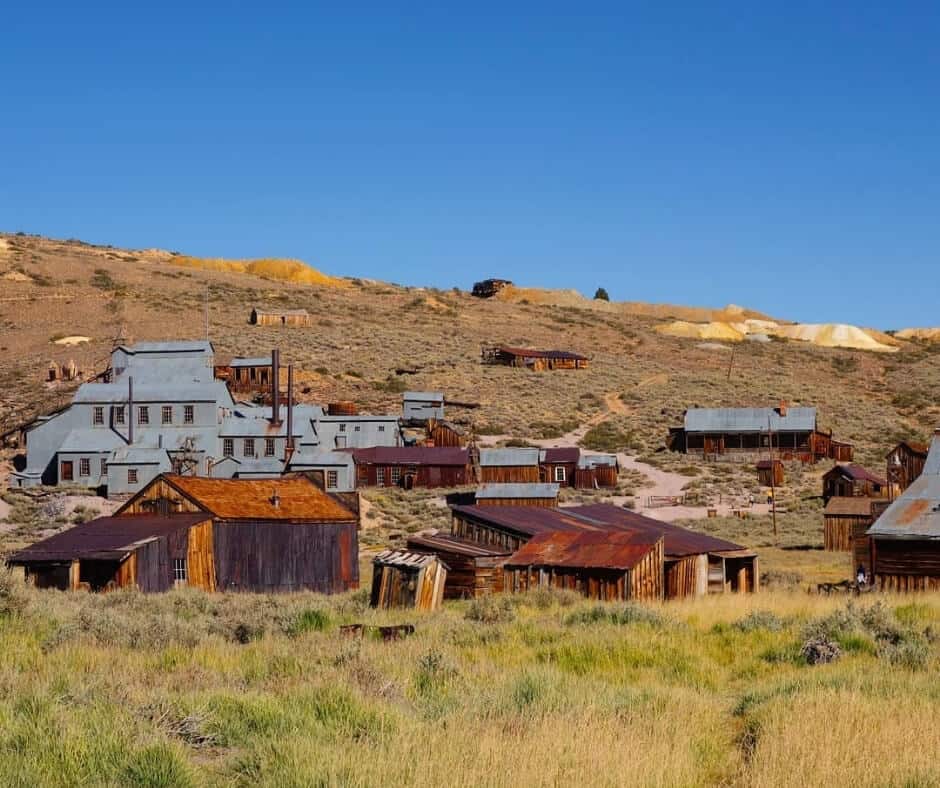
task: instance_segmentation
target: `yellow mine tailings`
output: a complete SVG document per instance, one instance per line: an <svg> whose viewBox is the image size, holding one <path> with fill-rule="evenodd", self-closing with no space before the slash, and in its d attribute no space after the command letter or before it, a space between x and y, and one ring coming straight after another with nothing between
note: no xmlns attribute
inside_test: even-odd
<svg viewBox="0 0 940 788"><path fill-rule="evenodd" d="M268 258L252 260L230 260L219 258L201 258L186 256L174 256L169 260L172 264L189 268L227 272L249 274L269 279L300 284L339 287L350 286L346 280L325 274L311 267L299 260L290 259Z"/></svg>

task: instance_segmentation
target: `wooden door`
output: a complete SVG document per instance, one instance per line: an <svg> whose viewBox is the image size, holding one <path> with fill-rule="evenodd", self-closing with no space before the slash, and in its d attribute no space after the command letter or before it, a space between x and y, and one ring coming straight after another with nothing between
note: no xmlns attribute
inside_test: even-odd
<svg viewBox="0 0 940 788"><path fill-rule="evenodd" d="M71 481L74 479L73 460L61 461L60 481Z"/></svg>

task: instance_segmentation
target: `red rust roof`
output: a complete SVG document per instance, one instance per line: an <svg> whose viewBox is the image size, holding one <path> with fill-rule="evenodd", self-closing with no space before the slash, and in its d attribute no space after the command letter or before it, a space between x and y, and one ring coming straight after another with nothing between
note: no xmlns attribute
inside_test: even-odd
<svg viewBox="0 0 940 788"><path fill-rule="evenodd" d="M632 569L654 549L659 540L646 534L622 531L615 532L584 531L580 532L567 532L545 533L535 536L508 559L506 566L562 567L625 570Z"/></svg>
<svg viewBox="0 0 940 788"><path fill-rule="evenodd" d="M469 453L467 449L454 447L430 447L413 446L409 447L375 447L356 449L351 450L354 459L357 464L392 465L458 466L465 466L469 464Z"/></svg>
<svg viewBox="0 0 940 788"><path fill-rule="evenodd" d="M576 447L553 447L544 449L540 458L540 462L548 464L566 464L577 463L580 458L580 449Z"/></svg>
<svg viewBox="0 0 940 788"><path fill-rule="evenodd" d="M444 533L438 532L413 535L408 538L407 545L409 550L420 552L449 553L471 557L493 557L509 555L513 550L496 545L488 545L457 537Z"/></svg>
<svg viewBox="0 0 940 788"><path fill-rule="evenodd" d="M826 477L837 472L841 473L851 479L857 481L868 481L884 487L887 483L884 479L876 475L862 466L855 464L848 464L846 465L836 465L826 473Z"/></svg>
<svg viewBox="0 0 940 788"><path fill-rule="evenodd" d="M356 520L356 514L339 501L302 475L288 476L272 479L213 479L201 477L166 475L164 479L200 506L220 519L245 520L284 520L302 522L346 522Z"/></svg>

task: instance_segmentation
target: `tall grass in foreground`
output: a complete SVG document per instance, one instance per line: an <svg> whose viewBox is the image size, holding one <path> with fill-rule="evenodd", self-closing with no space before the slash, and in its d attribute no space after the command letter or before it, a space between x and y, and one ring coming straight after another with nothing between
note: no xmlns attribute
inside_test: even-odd
<svg viewBox="0 0 940 788"><path fill-rule="evenodd" d="M456 785L864 785L940 785L940 699L934 631L940 621L940 596L887 597L883 607L782 592L748 597L731 596L644 608L589 603L566 594L537 593L486 604L453 603L433 616L365 610L363 593L327 598L309 594L275 597L177 592L149 598L132 592L98 596L29 591L6 580L0 591L0 785L289 786L423 784ZM416 635L398 642L345 638L337 627L350 622L416 624ZM840 645L840 660L810 667L799 653L808 636L827 636ZM896 657L913 643L917 659Z"/></svg>

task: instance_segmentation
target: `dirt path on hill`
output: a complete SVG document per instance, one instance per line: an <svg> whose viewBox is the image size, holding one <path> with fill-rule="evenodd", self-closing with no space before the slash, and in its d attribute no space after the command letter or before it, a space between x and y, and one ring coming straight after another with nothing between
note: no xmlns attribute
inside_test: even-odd
<svg viewBox="0 0 940 788"><path fill-rule="evenodd" d="M634 510L649 517L663 521L673 521L683 519L707 519L709 506L678 506L650 507L650 498L675 498L683 496L683 487L693 479L677 473L663 470L642 462L637 457L619 452L617 456L622 468L643 474L645 481L639 485L635 497L611 496L610 500L617 506L633 501ZM604 395L605 410L593 416L573 431L555 439L531 439L527 442L542 448L578 447L587 432L615 415L629 415L629 410L616 391ZM715 506L718 516L728 516L737 506L728 502L723 502ZM481 436L480 446L491 446L510 436ZM766 514L769 510L766 504L756 504L747 510L753 515ZM587 455L599 453L581 449Z"/></svg>

